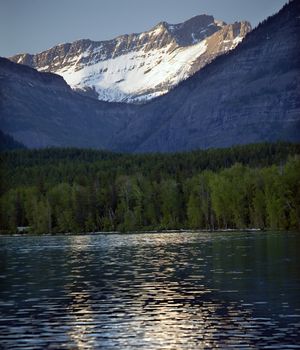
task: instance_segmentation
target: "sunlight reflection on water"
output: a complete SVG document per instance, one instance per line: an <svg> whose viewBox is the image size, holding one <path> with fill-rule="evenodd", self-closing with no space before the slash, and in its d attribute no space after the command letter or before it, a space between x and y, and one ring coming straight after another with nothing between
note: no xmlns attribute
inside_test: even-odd
<svg viewBox="0 0 300 350"><path fill-rule="evenodd" d="M292 233L174 233L162 234L36 237L1 237L0 301L0 342L4 349L150 349L249 349L266 348L270 349L299 348L300 316L300 304L299 297L300 287L299 260L300 234Z"/></svg>

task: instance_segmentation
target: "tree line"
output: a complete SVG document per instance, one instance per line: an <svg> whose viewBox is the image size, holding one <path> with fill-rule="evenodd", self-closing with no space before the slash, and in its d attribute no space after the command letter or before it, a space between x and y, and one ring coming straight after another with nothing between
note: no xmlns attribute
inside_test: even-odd
<svg viewBox="0 0 300 350"><path fill-rule="evenodd" d="M211 230L233 228L243 229L248 228L300 230L300 170L299 145L285 144L279 143L242 146L225 149L173 154L128 155L100 151L69 149L21 150L1 154L1 205L0 216L2 233L17 232L17 227L30 227L30 232L39 233L111 231L129 231L175 229L204 229Z"/></svg>

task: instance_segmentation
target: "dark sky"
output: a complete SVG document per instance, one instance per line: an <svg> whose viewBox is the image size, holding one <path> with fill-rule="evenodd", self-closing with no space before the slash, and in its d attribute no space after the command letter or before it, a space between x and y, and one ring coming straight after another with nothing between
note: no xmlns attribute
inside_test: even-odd
<svg viewBox="0 0 300 350"><path fill-rule="evenodd" d="M196 15L205 13L213 15L217 19L221 19L229 23L240 20L248 20L254 26L267 17L276 13L288 0L0 0L0 56L8 56L23 52L35 53L49 48L59 43L70 42L78 39L87 38L94 40L102 40L111 39L121 34L146 31L162 20L171 23L179 23Z"/></svg>

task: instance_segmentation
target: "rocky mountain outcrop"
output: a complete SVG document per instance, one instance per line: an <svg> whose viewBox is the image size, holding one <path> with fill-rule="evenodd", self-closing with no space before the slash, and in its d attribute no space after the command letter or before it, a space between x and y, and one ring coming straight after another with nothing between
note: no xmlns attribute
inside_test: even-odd
<svg viewBox="0 0 300 350"><path fill-rule="evenodd" d="M240 22L228 25L224 22L215 20L212 16L200 15L180 24L172 25L163 21L147 32L121 36L109 41L102 41L80 40L72 43L62 44L35 55L25 54L20 54L10 58L14 62L24 64L43 72L51 72L61 75L73 89L86 93L101 100L119 102L136 102L145 101L166 93L181 81L187 78L210 62L216 57L235 48L252 28L248 22Z"/></svg>
<svg viewBox="0 0 300 350"><path fill-rule="evenodd" d="M233 145L277 140L300 141L300 2L295 0L289 3L276 15L267 20L249 34L237 48L219 57L179 85L167 94L142 105L137 105L103 102L83 96L73 91L60 76L49 73L40 73L33 69L1 58L0 63L0 125L1 129L29 147L55 146L73 146L103 148L121 151L136 152L169 152L214 147L225 147Z"/></svg>

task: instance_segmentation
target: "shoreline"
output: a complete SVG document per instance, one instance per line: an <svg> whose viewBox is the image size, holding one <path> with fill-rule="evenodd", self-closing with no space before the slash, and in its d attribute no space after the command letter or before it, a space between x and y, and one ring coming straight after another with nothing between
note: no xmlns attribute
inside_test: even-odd
<svg viewBox="0 0 300 350"><path fill-rule="evenodd" d="M184 233L218 233L227 232L231 233L238 232L247 232L251 233L260 232L264 232L273 231L269 229L245 228L247 229L224 229L212 230L202 229L194 230L188 229L166 230L144 230L123 232L119 231L106 231L86 232L82 232L76 233L68 232L46 233L40 234L27 232L19 233L6 233L0 234L0 236L13 236L17 237L36 236L86 236L91 235L89 236L112 235L123 235L146 234L161 234Z"/></svg>

